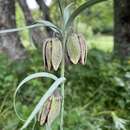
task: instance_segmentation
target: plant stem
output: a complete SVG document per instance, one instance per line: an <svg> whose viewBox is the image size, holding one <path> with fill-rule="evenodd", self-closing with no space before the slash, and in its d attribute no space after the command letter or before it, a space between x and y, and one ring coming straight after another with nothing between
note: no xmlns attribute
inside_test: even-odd
<svg viewBox="0 0 130 130"><path fill-rule="evenodd" d="M61 119L60 126L60 130L63 130L64 120L64 82L61 86L61 89L62 99L61 112ZM63 73L62 76L64 75Z"/></svg>
<svg viewBox="0 0 130 130"><path fill-rule="evenodd" d="M63 8L60 0L58 0L59 7L61 15L62 19L63 17Z"/></svg>
<svg viewBox="0 0 130 130"><path fill-rule="evenodd" d="M61 67L61 77L64 77L65 69L65 48L67 37L66 33L64 31L63 38L63 55ZM61 119L60 126L60 130L63 130L64 120L64 83L62 83L61 88L62 99L61 112Z"/></svg>

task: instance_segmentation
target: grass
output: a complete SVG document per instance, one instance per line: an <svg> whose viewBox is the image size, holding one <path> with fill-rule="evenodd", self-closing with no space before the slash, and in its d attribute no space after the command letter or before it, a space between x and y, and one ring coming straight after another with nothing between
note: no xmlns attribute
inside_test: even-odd
<svg viewBox="0 0 130 130"><path fill-rule="evenodd" d="M102 50L106 52L112 52L113 50L113 44L114 46L113 41L113 37L112 36L100 35L96 35L95 37L94 35L92 39L90 39L89 44L91 48L96 48Z"/></svg>

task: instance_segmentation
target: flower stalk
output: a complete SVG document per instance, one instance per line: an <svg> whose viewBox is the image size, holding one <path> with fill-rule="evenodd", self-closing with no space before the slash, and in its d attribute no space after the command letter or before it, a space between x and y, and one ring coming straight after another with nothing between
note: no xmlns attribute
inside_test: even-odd
<svg viewBox="0 0 130 130"><path fill-rule="evenodd" d="M67 35L64 31L64 35L62 36L64 36L62 40L63 48L63 56L61 66L61 77L64 77L65 73L65 47L67 39ZM61 117L60 126L60 130L63 130L64 120L64 83L62 83L61 86L61 91L62 99L61 112Z"/></svg>

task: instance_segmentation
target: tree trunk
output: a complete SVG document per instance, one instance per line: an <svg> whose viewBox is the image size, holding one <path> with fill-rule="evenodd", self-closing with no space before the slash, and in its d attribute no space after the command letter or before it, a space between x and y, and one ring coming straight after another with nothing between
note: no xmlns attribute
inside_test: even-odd
<svg viewBox="0 0 130 130"><path fill-rule="evenodd" d="M38 27L36 28L30 29L29 32L33 42L35 43L36 47L41 48L42 45L45 38L45 33L43 33L42 29L41 31ZM27 4L26 0L18 0L20 6L23 12L25 18L26 24L27 25L31 25L35 23L35 22L32 15L30 10Z"/></svg>
<svg viewBox="0 0 130 130"><path fill-rule="evenodd" d="M128 57L129 55L130 57L130 0L114 0L114 9L115 15L114 19L115 23L114 34L114 42L115 42L114 46L114 50L116 55L119 56L124 59Z"/></svg>
<svg viewBox="0 0 130 130"><path fill-rule="evenodd" d="M33 24L34 21L30 10L29 10L28 6L26 2L26 0L18 0L18 2L23 12L26 22L27 25Z"/></svg>
<svg viewBox="0 0 130 130"><path fill-rule="evenodd" d="M48 6L46 5L44 0L36 0L39 6L41 11L42 11L44 18L42 19L44 19L51 22L50 13ZM46 30L49 36L52 36L52 32L50 28L46 27Z"/></svg>
<svg viewBox="0 0 130 130"><path fill-rule="evenodd" d="M6 33L4 34L0 34L0 50L3 52L7 53L10 58L14 60L24 58L25 56L25 51L22 45L19 37L17 33ZM0 0L0 30L8 29L12 28L16 28L15 13L15 0Z"/></svg>

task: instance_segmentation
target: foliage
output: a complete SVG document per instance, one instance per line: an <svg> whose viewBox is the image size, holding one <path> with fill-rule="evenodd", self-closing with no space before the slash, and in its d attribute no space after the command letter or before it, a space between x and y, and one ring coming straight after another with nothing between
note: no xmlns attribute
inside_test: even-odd
<svg viewBox="0 0 130 130"><path fill-rule="evenodd" d="M128 108L130 101L129 94L129 79L125 77L128 72L129 70L130 72L130 66L127 64L122 64L121 66L120 61L119 61L115 59L112 60L110 56L100 52L93 50L89 55L88 60L89 58L87 65L83 67L82 66L70 68L70 71L72 68L74 74L70 76L69 75L71 74L68 74L69 78L67 79L74 79L68 83L69 87L68 88L72 87L72 90L67 90L67 96L71 102L72 106L71 109L75 108L77 104L79 107L79 109L77 109L77 112L85 112L86 114L83 113L82 119L84 116L85 120L84 124L82 127L83 130L85 124L88 122L90 126L88 129L92 129L96 130L100 125L100 129L106 130L111 128L112 129L116 129L110 124L112 123L111 114L109 111L113 111L117 113L120 116L129 120L129 117L127 116L129 112L129 106ZM97 124L93 125L93 123L94 122ZM83 99L84 100L79 100L79 99ZM85 110L83 111L80 110Z"/></svg>
<svg viewBox="0 0 130 130"><path fill-rule="evenodd" d="M79 30L80 32L80 30L86 34L86 31L91 29L92 32L90 32L92 35L93 31L95 33L103 33L112 34L113 30L113 2L112 0L108 0L108 1L102 3L98 5L98 4L92 7L87 9L79 16L78 17L76 21L76 28L77 26L78 25L79 25L77 29L76 30L76 31ZM52 19L58 23L60 18L59 17L58 13L54 13L52 12L56 12L60 11L56 8L56 5L55 7L56 2L54 2L51 7L50 10ZM67 1L67 0L62 3L65 5L67 5L71 3L72 2L74 3L72 7L75 8L77 7L86 1L87 0L71 0ZM82 28L81 26L82 24Z"/></svg>
<svg viewBox="0 0 130 130"><path fill-rule="evenodd" d="M104 35L95 35L94 37L90 38L90 41L88 38L88 43L91 48L93 48L101 50L106 52L110 52L109 53L113 51L114 45L113 37L112 36Z"/></svg>
<svg viewBox="0 0 130 130"><path fill-rule="evenodd" d="M68 68L66 72L68 83L67 81L65 96L66 100L65 109L65 130L72 130L76 129L80 130L84 129L88 130L92 129L93 130L116 130L111 113L111 112L115 112L117 116L126 120L130 120L129 116L130 94L129 87L130 79L130 65L127 63L120 64L122 63L117 59L112 59L111 55L97 50L90 50L87 63L85 66L75 65L77 66L71 65L67 65ZM19 128L21 124L18 120L14 113L12 106L12 93L14 92L16 85L22 79L26 76L25 72L29 74L33 72L41 71L43 69L42 64L42 60L39 53L34 52L29 56L28 61L24 62L24 67L22 63L17 64L13 64L8 61L6 57L1 55L0 58L1 62L0 67L1 72L0 77L0 96L1 98L0 103L4 105L3 109L1 109L0 113L1 117L0 118L0 125L1 129L8 130L12 129L14 130ZM42 95L47 89L47 86L51 83L50 79L45 82L45 80L39 79L40 80L35 80L28 83L28 89L24 88L19 92L19 96L21 96L17 98L23 103L17 102L17 107L20 107L19 112L23 114L24 118L26 119L34 106ZM130 123L127 122L128 129L130 127ZM57 125L54 125L54 130L57 128ZM35 127L38 128L38 123ZM21 93L23 90L25 93ZM28 130L32 130L29 127Z"/></svg>
<svg viewBox="0 0 130 130"><path fill-rule="evenodd" d="M65 116L65 125L64 123L65 130L74 129L83 130L81 129L104 130L114 129L121 130L119 129L125 130L125 125L129 126L129 122L127 122L129 113L129 107L130 101L129 97L130 95L129 90L130 66L126 63L121 63L118 59L114 59L109 55L103 52L100 52L96 50L91 50L88 59L89 59L86 65L82 67L69 65L67 67L66 76L68 80L66 87L66 95ZM42 70L42 63L39 54L34 53L34 54L30 55L29 60L23 63L19 63L19 65L10 63L11 62L6 61L6 58L1 57L3 62L8 62L9 64L0 68L6 73L1 75L1 87L3 91L0 92L2 96L1 99L1 117L3 117L4 121L0 121L1 125L1 129L7 130L12 129L18 129L22 124L17 120L12 112L12 100L10 92L14 92L15 87L18 82L22 79L24 74L34 71ZM35 80L28 83L29 89L23 88L19 93L19 98L21 102L17 102L17 107L20 113L23 113L23 116L27 118L33 110L34 104L36 104L40 98L40 97L45 91L42 86L45 85L51 84L51 80L45 84L43 84L43 80ZM64 33L71 24L75 18L79 13L85 9L85 6L92 5L96 3L96 1L105 1L103 0L97 0L93 1L89 1L88 4L86 3L72 13L70 17L67 16L64 27L61 29L49 22L43 21L44 24L49 27L63 36L63 40L68 41L64 37ZM109 17L107 17L105 12L102 16L98 16L97 20L93 20L92 24L96 26L91 30L95 32L98 31L102 32L107 30L106 26L100 23L97 23L98 20L105 17L106 19L103 23L108 25L107 27L111 28L111 25ZM5 88L2 87L7 85L7 91L9 92L9 96L5 91ZM87 15L89 16L93 10L88 10ZM54 124L54 129L57 129L58 125ZM105 6L105 8L111 6L111 3ZM36 122L36 128L40 127ZM27 34L22 34L25 35L25 39L27 39ZM13 80L13 88L9 87L12 85ZM100 9L98 13L103 12ZM30 58L33 56L38 58ZM3 84L3 80L5 80L4 86ZM4 122L8 122L6 126ZM8 95L4 96L5 92ZM8 71L5 69L9 67ZM11 122L13 118L13 123Z"/></svg>
<svg viewBox="0 0 130 130"><path fill-rule="evenodd" d="M17 27L22 27L26 25L24 15L21 9L17 3L16 5L16 21ZM27 29L24 31L20 32L21 39L23 44L25 47L30 45L28 43L27 41L31 40L29 38L29 31Z"/></svg>
<svg viewBox="0 0 130 130"><path fill-rule="evenodd" d="M66 7L63 7L62 2L59 0L58 1L59 8L61 15L61 24L62 24L59 28L59 26L54 24L50 21L43 20L38 22L44 26L48 27L52 30L58 35L57 38L59 38L59 43L61 43L62 45L60 49L62 50L62 52L60 51L62 54L61 60L60 59L54 57L59 57L60 53L57 55L58 53L55 48L54 50L55 43L53 46L52 44L52 64L54 68L54 70L57 70L60 63L61 62L61 71L60 78L55 81L50 87L48 90L42 97L37 104L32 112L29 116L27 120L23 120L19 115L17 111L15 101L16 103L16 95L23 84L34 78L38 78L39 77L39 73L36 73L32 75L30 75L20 82L20 83L17 87L14 96L14 108L16 113L20 120L24 121L24 125L22 126L20 130L22 130L28 127L28 126L34 118L35 119L38 113L51 94L53 94L59 85L61 86L61 94L62 98L61 109L60 116L61 114L60 130L63 130L63 126L64 122L63 118L64 114L64 85L65 77L64 79L65 71L65 54L67 57L66 52L66 47L68 41L69 35L72 34L71 29L75 19L76 19L77 16L87 8L88 8L98 3L106 1L107 0L94 0L92 1L90 0L82 4L76 9L72 12L70 11L72 3ZM71 60L76 61L78 61L73 63L76 64L80 61L80 58L81 58L83 64L86 56L86 46L84 40L79 35L79 44L77 40L77 45L81 45L78 47L74 48L76 49L79 48L78 54L80 55L75 55L80 57L74 58L71 52L71 58L69 54L70 61ZM44 65L46 61L50 69L50 62L47 61L51 61L50 59L51 53L51 49L49 49L51 46L47 46L48 44L43 48L43 52L44 52L48 50L50 52L48 53L43 53L46 57L44 61ZM50 124L47 119L47 122L45 122L46 129L49 130L51 129L51 126L48 125ZM43 72L42 75L42 77L46 76L44 75L45 73ZM48 75L48 76L46 77L51 77L49 76L51 74L47 73L46 73ZM51 108L53 108L53 106L52 106L49 108L51 112ZM59 62L55 62L55 60L59 60ZM70 46L67 46L67 51L68 49L68 47ZM58 45L59 46L61 44L58 44ZM51 115L52 117L54 116L52 115ZM27 28L29 27L24 27ZM45 51L44 49L45 47ZM81 57L80 56L81 53Z"/></svg>
<svg viewBox="0 0 130 130"><path fill-rule="evenodd" d="M84 22L87 21L87 24L93 28L94 33L100 33L98 32L104 33L108 33L112 34L113 26L113 1L111 0L108 1L98 5L96 5L93 7L85 11L82 17L84 18L83 19ZM83 17L83 16L87 16L85 17Z"/></svg>

